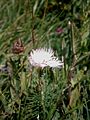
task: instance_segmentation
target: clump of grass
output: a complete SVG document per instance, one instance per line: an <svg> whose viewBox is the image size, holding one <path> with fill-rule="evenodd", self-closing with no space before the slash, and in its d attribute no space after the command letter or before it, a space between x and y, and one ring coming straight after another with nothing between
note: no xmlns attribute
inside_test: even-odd
<svg viewBox="0 0 90 120"><path fill-rule="evenodd" d="M89 0L84 1L72 0L68 2L63 1L59 2L56 0L48 1L50 0L30 0L32 1L26 0L7 0L1 0L0 3L0 119L3 120L90 120L90 99L89 95L90 91L90 60L90 54L89 50L90 44L89 40L90 34L90 12L89 8L90 4ZM28 56L32 49L43 48L53 48L55 54L60 60L62 59L64 63L64 67L62 69L54 68L47 67L42 70L31 66L28 60Z"/></svg>

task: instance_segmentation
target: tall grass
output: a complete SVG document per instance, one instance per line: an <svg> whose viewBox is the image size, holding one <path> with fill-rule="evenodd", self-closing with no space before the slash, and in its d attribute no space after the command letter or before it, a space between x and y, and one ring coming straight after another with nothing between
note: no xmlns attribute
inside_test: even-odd
<svg viewBox="0 0 90 120"><path fill-rule="evenodd" d="M89 96L90 90L90 40L89 42L90 34L90 0L75 0L65 1L51 0L53 1L45 0L0 0L0 120L90 120L90 94ZM64 68L60 69L56 68L52 69L48 67L41 70L31 66L28 60L29 53L33 49L40 48L44 48L44 47L53 49L56 55L59 59L64 61ZM14 47L15 44L18 39L22 41L21 43L24 48L20 53L18 50L16 54Z"/></svg>

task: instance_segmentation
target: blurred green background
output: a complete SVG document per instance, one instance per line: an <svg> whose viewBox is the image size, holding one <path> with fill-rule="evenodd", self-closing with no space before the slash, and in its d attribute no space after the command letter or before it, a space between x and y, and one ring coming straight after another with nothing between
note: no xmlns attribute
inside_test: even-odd
<svg viewBox="0 0 90 120"><path fill-rule="evenodd" d="M90 0L0 0L0 120L90 120ZM48 48L52 48L54 50L55 54L59 59L64 61L64 68L60 69L56 68L50 68L48 67L41 70L31 66L28 60L29 53L33 49L40 48L44 48L44 47Z"/></svg>

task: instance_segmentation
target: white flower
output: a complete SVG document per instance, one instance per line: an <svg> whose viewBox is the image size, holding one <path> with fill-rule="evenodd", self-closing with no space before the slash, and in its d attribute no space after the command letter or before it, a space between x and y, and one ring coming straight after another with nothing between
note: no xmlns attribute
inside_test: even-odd
<svg viewBox="0 0 90 120"><path fill-rule="evenodd" d="M34 66L43 68L47 66L54 68L55 67L61 68L63 66L63 62L62 62L59 60L57 60L59 59L54 56L54 53L52 49L47 49L44 48L40 49L32 50L29 57L29 60L32 66Z"/></svg>

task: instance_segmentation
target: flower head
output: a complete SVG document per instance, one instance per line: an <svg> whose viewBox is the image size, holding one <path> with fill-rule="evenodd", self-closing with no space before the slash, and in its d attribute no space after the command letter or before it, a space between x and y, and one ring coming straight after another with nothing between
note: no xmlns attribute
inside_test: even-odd
<svg viewBox="0 0 90 120"><path fill-rule="evenodd" d="M47 49L44 48L40 49L32 50L29 57L29 62L30 62L32 66L39 67L43 68L47 66L54 68L55 67L61 68L63 66L63 62L62 62L59 60L57 60L59 59L54 56L54 53L52 49Z"/></svg>
<svg viewBox="0 0 90 120"><path fill-rule="evenodd" d="M62 28L60 27L59 26L56 30L56 32L58 35L64 32Z"/></svg>

